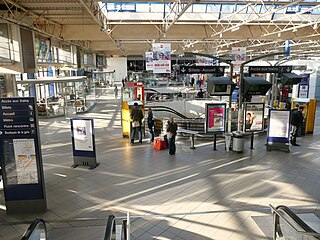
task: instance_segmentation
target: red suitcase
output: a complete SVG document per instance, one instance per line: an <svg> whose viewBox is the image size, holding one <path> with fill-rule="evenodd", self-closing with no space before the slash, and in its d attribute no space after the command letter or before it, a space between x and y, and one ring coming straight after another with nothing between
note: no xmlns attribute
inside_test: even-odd
<svg viewBox="0 0 320 240"><path fill-rule="evenodd" d="M158 138L157 137L154 141L154 150L162 150L167 148L167 145L164 139Z"/></svg>

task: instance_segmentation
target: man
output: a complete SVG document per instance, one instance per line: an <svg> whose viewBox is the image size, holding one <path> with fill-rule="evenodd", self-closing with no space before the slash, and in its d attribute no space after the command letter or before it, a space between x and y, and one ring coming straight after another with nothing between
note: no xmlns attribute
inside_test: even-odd
<svg viewBox="0 0 320 240"><path fill-rule="evenodd" d="M139 107L137 102L134 103L134 107L132 110L130 115L132 122L132 127L131 140L131 144L134 144L134 139L137 131L138 131L139 139L139 143L142 144L142 120L144 117L142 111Z"/></svg>
<svg viewBox="0 0 320 240"><path fill-rule="evenodd" d="M299 106L298 110L294 111L292 111L291 116L291 136L290 143L294 146L298 146L300 145L296 143L296 139L298 132L299 128L302 126L304 118L302 113L304 108L303 106Z"/></svg>
<svg viewBox="0 0 320 240"><path fill-rule="evenodd" d="M204 98L204 93L200 87L200 90L197 95L198 98Z"/></svg>

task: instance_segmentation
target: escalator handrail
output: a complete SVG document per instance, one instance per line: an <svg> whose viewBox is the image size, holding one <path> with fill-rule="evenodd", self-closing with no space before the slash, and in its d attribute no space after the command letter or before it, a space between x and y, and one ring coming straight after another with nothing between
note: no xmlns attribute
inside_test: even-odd
<svg viewBox="0 0 320 240"><path fill-rule="evenodd" d="M180 117L184 119L192 120L199 119L204 119L202 118L190 118L186 116L172 108L165 106L150 106L146 105L145 107L147 108L145 109L150 108L155 110L153 111L168 111L169 109L169 112L173 113ZM165 109L167 110L161 110L161 108ZM157 110L157 108L160 108L160 110Z"/></svg>
<svg viewBox="0 0 320 240"><path fill-rule="evenodd" d="M107 224L105 234L104 240L111 240L112 238L115 227L115 216L113 215L109 215L107 222Z"/></svg>
<svg viewBox="0 0 320 240"><path fill-rule="evenodd" d="M36 228L41 222L44 225L45 235L47 232L45 220L37 218L39 219L35 219L30 225L22 237L21 240L29 240L29 239Z"/></svg>
<svg viewBox="0 0 320 240"><path fill-rule="evenodd" d="M301 234L318 237L320 240L320 234L315 231L309 226L289 208L288 207L284 205L280 205L275 208L271 205L270 206L271 208L274 213L279 217L280 217L288 224L297 232ZM303 231L297 230L295 226L294 226L285 218L280 214L279 210L283 211L284 212L296 223L303 229ZM274 223L277 224L277 222Z"/></svg>

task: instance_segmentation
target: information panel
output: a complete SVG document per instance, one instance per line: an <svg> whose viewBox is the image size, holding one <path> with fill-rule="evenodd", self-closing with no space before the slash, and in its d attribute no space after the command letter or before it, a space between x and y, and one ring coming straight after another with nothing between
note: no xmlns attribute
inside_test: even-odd
<svg viewBox="0 0 320 240"><path fill-rule="evenodd" d="M4 186L5 198L6 202L7 212L12 213L20 213L27 212L31 209L42 212L46 210L45 189L44 190L43 170L40 143L38 132L38 127L35 98L30 97L25 98L0 98L0 154Z"/></svg>
<svg viewBox="0 0 320 240"><path fill-rule="evenodd" d="M269 114L268 138L268 142L289 142L290 132L290 111L280 110L276 110L270 109Z"/></svg>
<svg viewBox="0 0 320 240"><path fill-rule="evenodd" d="M206 132L209 133L214 133L225 132L226 120L226 104L222 104L218 103L219 104L211 103L210 104L206 104Z"/></svg>
<svg viewBox="0 0 320 240"><path fill-rule="evenodd" d="M263 131L264 127L264 103L245 103L245 132L254 132Z"/></svg>

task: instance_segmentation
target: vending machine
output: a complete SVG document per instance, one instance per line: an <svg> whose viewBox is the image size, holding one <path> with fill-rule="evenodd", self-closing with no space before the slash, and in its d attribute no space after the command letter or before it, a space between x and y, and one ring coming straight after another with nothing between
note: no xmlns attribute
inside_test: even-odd
<svg viewBox="0 0 320 240"><path fill-rule="evenodd" d="M301 106L305 106L304 107L303 113L305 121L305 126L302 130L302 134L313 133L314 129L315 122L316 106L316 99L302 98L293 98L292 100L292 104L294 107L297 103Z"/></svg>

